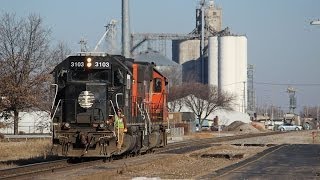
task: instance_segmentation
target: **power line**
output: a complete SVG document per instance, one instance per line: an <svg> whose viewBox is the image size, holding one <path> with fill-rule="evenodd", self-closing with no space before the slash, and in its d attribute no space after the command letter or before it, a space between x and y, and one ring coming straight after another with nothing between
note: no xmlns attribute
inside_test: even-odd
<svg viewBox="0 0 320 180"><path fill-rule="evenodd" d="M254 82L254 84L264 85L268 85L283 86L320 86L320 83L278 83L262 82Z"/></svg>

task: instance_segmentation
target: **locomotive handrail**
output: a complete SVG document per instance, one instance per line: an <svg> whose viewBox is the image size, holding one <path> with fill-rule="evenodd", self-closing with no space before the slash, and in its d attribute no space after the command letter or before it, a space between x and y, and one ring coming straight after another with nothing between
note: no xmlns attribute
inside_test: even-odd
<svg viewBox="0 0 320 180"><path fill-rule="evenodd" d="M149 126L148 127L149 133L151 133L151 122L152 124L148 110L146 108L146 112L148 119L147 117Z"/></svg>
<svg viewBox="0 0 320 180"><path fill-rule="evenodd" d="M114 111L114 115L116 116L117 114L113 103L111 99L110 102ZM119 125L118 127L118 136L116 136L119 137ZM114 127L114 132L115 130L115 125ZM119 138L116 140L118 141L119 139Z"/></svg>
<svg viewBox="0 0 320 180"><path fill-rule="evenodd" d="M56 98L58 90L58 84L52 84L50 85L55 86L55 95L52 103L51 110L53 109Z"/></svg>
<svg viewBox="0 0 320 180"><path fill-rule="evenodd" d="M145 117L145 116L142 110L142 109L136 101L136 104L140 112L141 116L144 121Z"/></svg>
<svg viewBox="0 0 320 180"><path fill-rule="evenodd" d="M53 114L52 113L51 121L53 121L53 119L58 108L61 101L61 99L59 99L58 103Z"/></svg>
<svg viewBox="0 0 320 180"><path fill-rule="evenodd" d="M119 95L123 95L123 93L117 93L116 96L116 101L117 109L119 109L118 98Z"/></svg>
<svg viewBox="0 0 320 180"><path fill-rule="evenodd" d="M112 107L114 111L114 114L116 114L115 108L113 103L112 100L108 100L111 102Z"/></svg>
<svg viewBox="0 0 320 180"><path fill-rule="evenodd" d="M145 115L144 114L143 110L142 109L136 101L136 104L140 112L142 119L145 120ZM146 121L143 122L145 123L143 123L145 127L146 130L147 128L147 126ZM145 135L144 137L145 134L142 136L142 139L145 139ZM143 133L145 133L145 132L144 130Z"/></svg>

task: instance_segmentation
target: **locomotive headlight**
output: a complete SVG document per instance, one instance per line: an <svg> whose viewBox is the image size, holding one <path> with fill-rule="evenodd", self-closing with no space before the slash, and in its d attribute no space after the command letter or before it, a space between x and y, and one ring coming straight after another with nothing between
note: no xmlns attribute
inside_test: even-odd
<svg viewBox="0 0 320 180"><path fill-rule="evenodd" d="M86 60L86 66L87 68L91 68L92 66L92 60L89 56Z"/></svg>
<svg viewBox="0 0 320 180"><path fill-rule="evenodd" d="M105 126L104 122L103 124L102 122L99 126L99 128L104 128Z"/></svg>
<svg viewBox="0 0 320 180"><path fill-rule="evenodd" d="M63 123L61 127L62 130L66 130L70 129L71 126L70 125L67 121L66 123Z"/></svg>
<svg viewBox="0 0 320 180"><path fill-rule="evenodd" d="M64 124L65 128L70 128L70 124L68 123L66 123Z"/></svg>

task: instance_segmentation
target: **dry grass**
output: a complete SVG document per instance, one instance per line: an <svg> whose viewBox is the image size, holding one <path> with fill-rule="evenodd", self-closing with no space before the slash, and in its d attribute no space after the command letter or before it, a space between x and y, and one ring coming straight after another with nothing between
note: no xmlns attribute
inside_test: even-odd
<svg viewBox="0 0 320 180"><path fill-rule="evenodd" d="M212 138L214 136L213 132L207 131L209 132L199 132L193 133L185 137L187 138L185 139L190 138L197 139L208 138Z"/></svg>
<svg viewBox="0 0 320 180"><path fill-rule="evenodd" d="M41 139L39 140L30 140L19 142L0 142L0 167L1 169L11 167L13 167L18 166L14 164L15 160L24 160L42 157L42 158L46 158L51 149L51 140L47 139ZM12 161L9 164L8 161Z"/></svg>

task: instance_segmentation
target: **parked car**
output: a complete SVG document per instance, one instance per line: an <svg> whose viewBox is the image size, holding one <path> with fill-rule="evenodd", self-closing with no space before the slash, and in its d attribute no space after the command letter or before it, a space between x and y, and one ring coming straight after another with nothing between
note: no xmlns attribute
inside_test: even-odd
<svg viewBox="0 0 320 180"><path fill-rule="evenodd" d="M196 124L196 130L195 128L196 132L205 131L210 131L210 127L205 125L204 125L200 128L199 124Z"/></svg>
<svg viewBox="0 0 320 180"><path fill-rule="evenodd" d="M296 130L297 131L302 130L302 126L298 125L288 124L284 124L279 126L278 125L278 130L283 131L291 131Z"/></svg>

